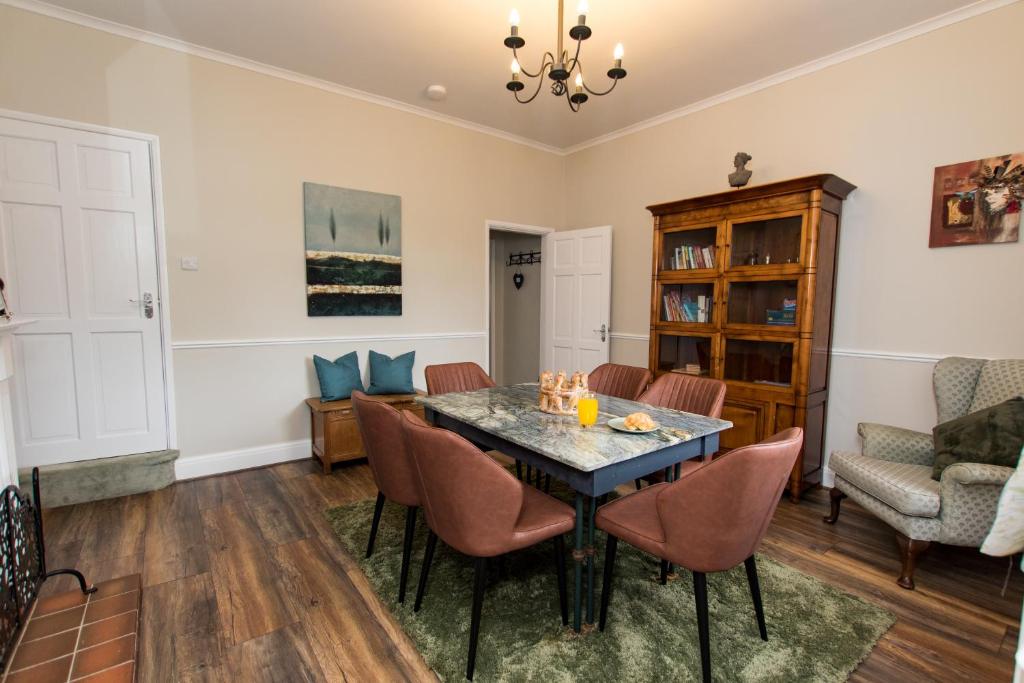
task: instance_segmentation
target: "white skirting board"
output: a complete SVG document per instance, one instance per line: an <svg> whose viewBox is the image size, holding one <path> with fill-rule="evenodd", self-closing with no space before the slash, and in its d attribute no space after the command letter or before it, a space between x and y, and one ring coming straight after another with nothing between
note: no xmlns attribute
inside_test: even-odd
<svg viewBox="0 0 1024 683"><path fill-rule="evenodd" d="M175 464L176 479L179 481L302 459L311 457L311 444L309 439L299 440L236 450L179 458Z"/></svg>

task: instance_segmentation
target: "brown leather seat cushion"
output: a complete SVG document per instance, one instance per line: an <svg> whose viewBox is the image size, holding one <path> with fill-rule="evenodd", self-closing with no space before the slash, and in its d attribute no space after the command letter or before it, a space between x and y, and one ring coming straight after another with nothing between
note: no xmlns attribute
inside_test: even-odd
<svg viewBox="0 0 1024 683"><path fill-rule="evenodd" d="M559 534L571 531L575 524L575 511L568 505L528 485L523 484L523 498L521 510L513 531L513 547L508 548L511 550L530 546Z"/></svg>
<svg viewBox="0 0 1024 683"><path fill-rule="evenodd" d="M659 492L670 484L662 483L652 485L640 491L623 497L602 506L598 509L595 520L598 527L633 546L656 555L660 553L666 541L665 533L660 521L657 509L657 497Z"/></svg>

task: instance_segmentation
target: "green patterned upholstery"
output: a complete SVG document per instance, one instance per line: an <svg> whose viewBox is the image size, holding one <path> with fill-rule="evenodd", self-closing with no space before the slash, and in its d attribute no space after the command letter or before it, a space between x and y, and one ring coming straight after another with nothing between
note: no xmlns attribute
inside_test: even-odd
<svg viewBox="0 0 1024 683"><path fill-rule="evenodd" d="M932 435L880 424L864 423L857 426L863 441L862 453L833 452L828 465L836 473L834 486L900 532L913 539L974 547L980 546L993 522L1002 488L1013 472L1013 468L975 463L958 463L945 469L939 482L930 479L934 457ZM937 362L932 376L939 423L945 422L1024 394L1024 360L991 360L950 357Z"/></svg>

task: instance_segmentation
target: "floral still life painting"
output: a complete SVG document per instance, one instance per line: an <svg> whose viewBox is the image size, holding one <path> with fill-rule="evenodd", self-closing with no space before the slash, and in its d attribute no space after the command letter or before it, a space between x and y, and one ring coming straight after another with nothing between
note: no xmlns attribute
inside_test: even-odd
<svg viewBox="0 0 1024 683"><path fill-rule="evenodd" d="M937 167L935 171L929 247L934 247L1011 242L1017 242L1020 228L1021 205L1024 200L1024 153L1020 153Z"/></svg>
<svg viewBox="0 0 1024 683"><path fill-rule="evenodd" d="M307 312L309 316L400 316L402 312L401 199L397 196L304 182L304 204Z"/></svg>

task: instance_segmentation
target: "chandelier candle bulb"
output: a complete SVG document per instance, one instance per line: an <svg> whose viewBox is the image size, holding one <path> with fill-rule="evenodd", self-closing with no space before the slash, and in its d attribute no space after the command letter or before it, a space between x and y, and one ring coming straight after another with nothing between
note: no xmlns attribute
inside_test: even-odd
<svg viewBox="0 0 1024 683"><path fill-rule="evenodd" d="M520 16L517 9L513 8L509 14L509 23L512 29L514 34L520 23Z"/></svg>
<svg viewBox="0 0 1024 683"><path fill-rule="evenodd" d="M616 66L621 66L621 61L624 55L624 49L622 43L617 43L614 49L613 56L616 62Z"/></svg>

